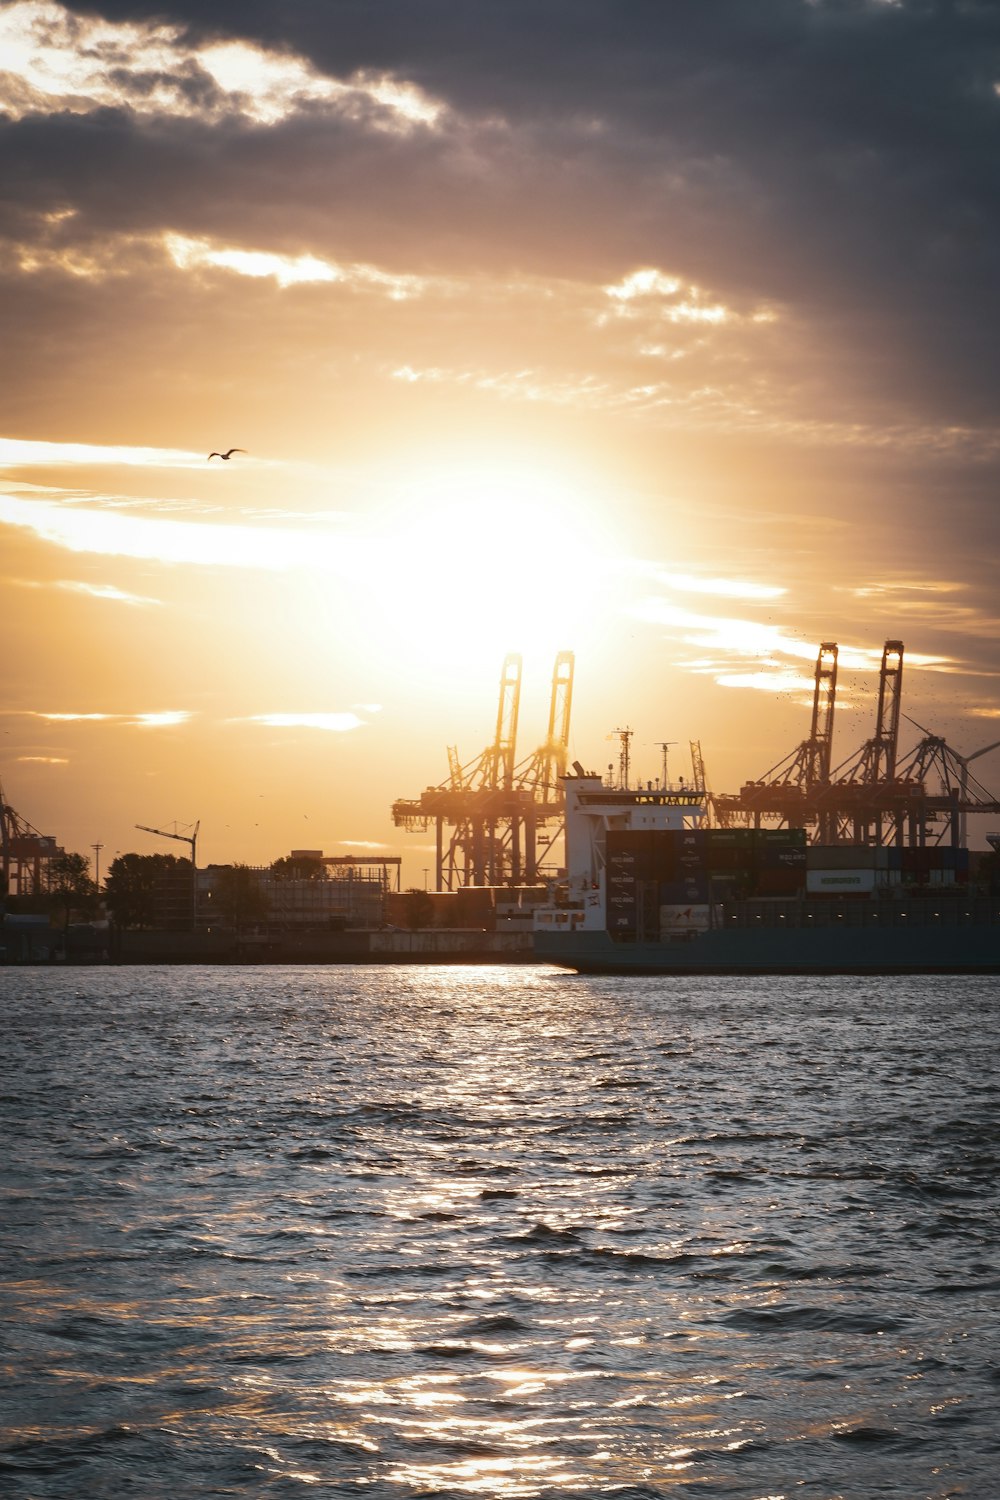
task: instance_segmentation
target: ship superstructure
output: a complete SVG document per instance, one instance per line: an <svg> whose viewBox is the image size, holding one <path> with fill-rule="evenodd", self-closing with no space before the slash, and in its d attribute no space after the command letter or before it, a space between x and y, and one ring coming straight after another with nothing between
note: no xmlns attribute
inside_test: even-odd
<svg viewBox="0 0 1000 1500"><path fill-rule="evenodd" d="M805 828L708 827L704 789L648 783L636 788L585 771L578 761L564 781L566 804L566 873L547 906L536 908L534 940L536 957L585 972L707 973L928 972L1000 973L1000 885L996 869L977 878L967 848L954 844L814 843Z"/></svg>
<svg viewBox="0 0 1000 1500"><path fill-rule="evenodd" d="M614 787L576 765L565 781L567 874L553 889L553 901L535 911L534 945L537 958L585 972L705 973L928 972L1000 973L1000 892L995 879L973 881L968 850L949 846L898 847L808 844L805 829L715 829L704 827L704 795L692 789Z"/></svg>
<svg viewBox="0 0 1000 1500"><path fill-rule="evenodd" d="M566 876L557 888L554 904L536 910L535 930L572 928L599 931L605 929L610 905L627 898L619 887L620 868L609 861L609 847L618 835L654 835L668 833L682 836L701 827L706 815L706 795L703 789L681 785L675 788L649 782L637 788L611 785L595 772L588 772L576 761L570 774L564 776Z"/></svg>

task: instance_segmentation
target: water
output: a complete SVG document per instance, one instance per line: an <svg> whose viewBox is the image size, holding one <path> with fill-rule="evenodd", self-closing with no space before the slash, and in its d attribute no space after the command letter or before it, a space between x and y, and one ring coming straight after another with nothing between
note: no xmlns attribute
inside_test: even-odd
<svg viewBox="0 0 1000 1500"><path fill-rule="evenodd" d="M537 968L332 968L0 970L3 1046L0 1493L18 1500L69 1497L335 1496L764 1497L985 1497L997 1493L1000 1281L996 1185L999 1147L998 988L992 979L586 979Z"/></svg>

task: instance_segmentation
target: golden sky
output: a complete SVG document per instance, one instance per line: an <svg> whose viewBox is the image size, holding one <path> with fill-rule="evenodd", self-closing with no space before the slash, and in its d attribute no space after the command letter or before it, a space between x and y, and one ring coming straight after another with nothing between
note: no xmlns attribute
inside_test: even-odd
<svg viewBox="0 0 1000 1500"><path fill-rule="evenodd" d="M7 623L0 776L9 803L71 850L166 848L133 827L201 824L198 860L267 862L294 847L403 853L408 885L430 861L424 842L392 828L390 804L446 777L449 744L470 760L492 737L504 653L524 655L520 754L543 738L555 652L577 654L571 757L601 768L615 755L608 733L628 723L638 775L660 773L659 741L678 741L670 769L687 772L686 742L698 738L716 791L763 774L806 736L818 642L841 645L836 762L870 735L882 642L905 641L904 711L966 754L1000 736L995 589L997 520L996 165L1000 29L975 6L939 15L915 3L706 3L700 7L408 4L108 4L88 8L19 0L0 7L0 280L5 330L0 422L0 593ZM976 774L1000 786L1000 767L984 756Z"/></svg>

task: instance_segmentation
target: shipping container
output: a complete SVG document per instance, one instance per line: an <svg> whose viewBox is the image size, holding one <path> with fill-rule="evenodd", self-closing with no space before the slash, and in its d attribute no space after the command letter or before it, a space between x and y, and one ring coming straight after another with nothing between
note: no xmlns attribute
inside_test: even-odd
<svg viewBox="0 0 1000 1500"><path fill-rule="evenodd" d="M829 844L827 845L810 845L807 850L807 865L809 870L873 870L878 868L877 858L879 851L871 847L853 844Z"/></svg>
<svg viewBox="0 0 1000 1500"><path fill-rule="evenodd" d="M707 930L710 925L710 906L706 903L691 903L687 904L662 904L659 911L659 921L661 938L682 932Z"/></svg>
<svg viewBox="0 0 1000 1500"><path fill-rule="evenodd" d="M921 847L904 847L901 851L901 867L904 871L924 873L933 870L954 869L956 864L955 851L949 846L934 845Z"/></svg>
<svg viewBox="0 0 1000 1500"><path fill-rule="evenodd" d="M806 872L804 866L800 870L784 868L763 869L758 872L755 889L758 895L775 897L780 896L794 897L804 889Z"/></svg>
<svg viewBox="0 0 1000 1500"><path fill-rule="evenodd" d="M703 903L709 900L709 889L707 876L703 875L699 878L689 878L670 881L662 881L658 883L658 899L660 905L683 904L694 902Z"/></svg>
<svg viewBox="0 0 1000 1500"><path fill-rule="evenodd" d="M606 857L608 866L630 871L640 879L650 878L654 869L655 850L653 841L655 830L608 830L606 844Z"/></svg>
<svg viewBox="0 0 1000 1500"><path fill-rule="evenodd" d="M759 870L798 869L804 871L807 865L807 848L803 845L791 845L785 846L774 843L770 843L759 849L757 857L757 866Z"/></svg>
<svg viewBox="0 0 1000 1500"><path fill-rule="evenodd" d="M808 869L806 875L806 889L808 893L822 895L869 894L877 887L876 871L872 868L828 868L826 869Z"/></svg>
<svg viewBox="0 0 1000 1500"><path fill-rule="evenodd" d="M751 844L710 846L706 853L706 866L710 871L729 872L747 872L753 868L754 860L754 851Z"/></svg>

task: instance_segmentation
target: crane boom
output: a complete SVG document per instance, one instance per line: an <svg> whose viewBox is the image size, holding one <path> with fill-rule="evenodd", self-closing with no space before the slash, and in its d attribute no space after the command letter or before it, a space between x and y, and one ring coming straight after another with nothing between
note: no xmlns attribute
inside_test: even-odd
<svg viewBox="0 0 1000 1500"><path fill-rule="evenodd" d="M193 826L193 833L187 835L155 828L148 825L135 825L136 828L142 831L147 831L156 835L173 839L189 844L192 850L192 863L194 863L194 855L197 837L200 826L200 820Z"/></svg>
<svg viewBox="0 0 1000 1500"><path fill-rule="evenodd" d="M134 825L138 829L149 832L157 836L164 837L187 843L191 850L192 882L192 932L197 927L197 877L196 844L198 834L200 827L200 819L193 826L193 831L189 834L182 834L175 831L161 830L148 825Z"/></svg>

